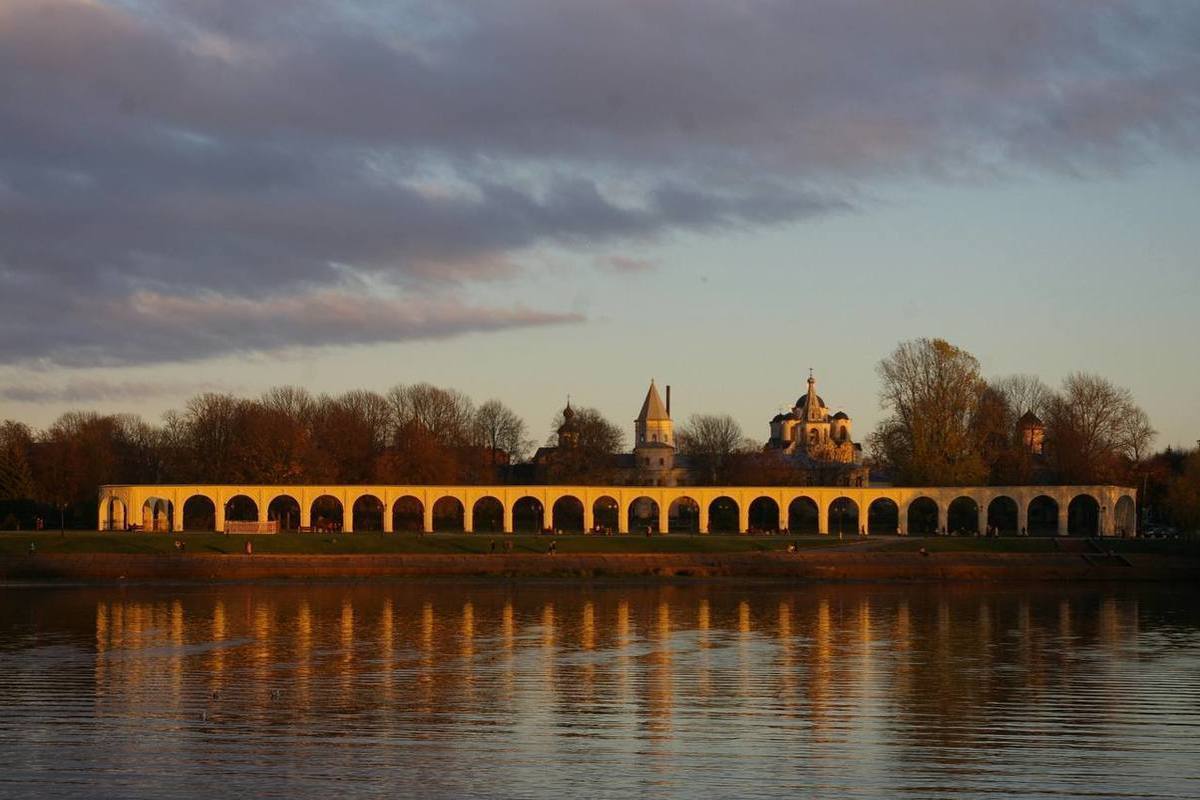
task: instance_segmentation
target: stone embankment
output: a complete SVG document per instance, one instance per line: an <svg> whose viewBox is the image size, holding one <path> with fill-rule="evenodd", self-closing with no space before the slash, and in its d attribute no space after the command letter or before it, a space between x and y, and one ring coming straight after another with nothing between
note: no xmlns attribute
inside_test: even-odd
<svg viewBox="0 0 1200 800"><path fill-rule="evenodd" d="M742 577L813 581L1194 581L1200 578L1200 558L1156 555L1140 555L1100 560L1073 553L904 553L839 551L835 552L760 552L705 554L498 554L492 555L390 554L357 555L61 554L10 556L0 558L0 582L193 582L401 578L433 576L548 577L604 577L608 576L697 578Z"/></svg>

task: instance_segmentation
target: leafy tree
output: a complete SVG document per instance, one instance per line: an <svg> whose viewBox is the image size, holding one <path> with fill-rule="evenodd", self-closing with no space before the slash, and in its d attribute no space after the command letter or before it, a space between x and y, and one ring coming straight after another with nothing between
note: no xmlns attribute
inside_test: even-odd
<svg viewBox="0 0 1200 800"><path fill-rule="evenodd" d="M1167 501L1171 522L1184 530L1191 531L1200 530L1200 448L1190 454L1185 461L1182 473L1174 477L1170 482L1167 494Z"/></svg>
<svg viewBox="0 0 1200 800"><path fill-rule="evenodd" d="M572 424L575 434L574 442L560 441L557 432L549 438L549 443L557 447L545 468L547 479L553 483L587 484L612 482L614 475L613 456L624 450L624 435L620 428L608 420L598 411L591 408L582 407L573 410ZM556 432L562 428L565 420L561 411L551 424Z"/></svg>
<svg viewBox="0 0 1200 800"><path fill-rule="evenodd" d="M888 414L869 438L876 457L892 469L896 482L909 485L971 485L981 483L986 476L986 467L979 448L979 424L985 384L980 374L978 361L969 353L941 339L919 339L901 343L891 355L880 362L878 370L882 383L880 393L881 403Z"/></svg>

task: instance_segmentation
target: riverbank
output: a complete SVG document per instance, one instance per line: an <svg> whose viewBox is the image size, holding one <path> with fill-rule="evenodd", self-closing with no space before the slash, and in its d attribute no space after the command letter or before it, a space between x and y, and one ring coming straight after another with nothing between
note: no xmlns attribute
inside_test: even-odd
<svg viewBox="0 0 1200 800"><path fill-rule="evenodd" d="M611 576L693 578L748 577L812 581L1194 581L1200 578L1200 557L1156 555L1101 556L1086 553L906 552L830 548L804 550L794 553L776 551L705 553L445 554L304 555L144 554L87 553L0 556L0 582L106 583L111 582L192 582L403 578L427 576L550 577L604 577Z"/></svg>

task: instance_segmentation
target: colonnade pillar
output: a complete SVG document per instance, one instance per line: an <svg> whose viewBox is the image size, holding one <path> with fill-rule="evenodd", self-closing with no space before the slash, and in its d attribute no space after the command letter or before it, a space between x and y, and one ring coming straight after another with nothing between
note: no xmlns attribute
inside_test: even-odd
<svg viewBox="0 0 1200 800"><path fill-rule="evenodd" d="M1018 502L1017 525L1017 531L1018 535L1024 534L1028 534L1028 518L1029 502Z"/></svg>
<svg viewBox="0 0 1200 800"><path fill-rule="evenodd" d="M1067 502L1059 502L1058 506L1057 529L1058 536L1066 536L1069 532L1069 520L1068 515L1069 507Z"/></svg>
<svg viewBox="0 0 1200 800"><path fill-rule="evenodd" d="M301 497L300 502L300 515L299 526L302 528L311 528L311 514L312 506L305 497Z"/></svg>
<svg viewBox="0 0 1200 800"><path fill-rule="evenodd" d="M669 529L669 519L668 515L669 509L669 504L665 502L660 502L658 505L658 525L660 534L666 534Z"/></svg>
<svg viewBox="0 0 1200 800"><path fill-rule="evenodd" d="M621 506L618 502L618 534L629 534L629 513L631 506L623 508Z"/></svg>
<svg viewBox="0 0 1200 800"><path fill-rule="evenodd" d="M173 506L172 523L172 532L183 532L184 528L183 513L182 507L176 509Z"/></svg>
<svg viewBox="0 0 1200 800"><path fill-rule="evenodd" d="M937 529L937 534L949 533L948 528L948 514L949 502L937 503L938 514Z"/></svg>
<svg viewBox="0 0 1200 800"><path fill-rule="evenodd" d="M981 502L977 502L977 532L981 534L985 533L987 529L987 517L986 506Z"/></svg>
<svg viewBox="0 0 1200 800"><path fill-rule="evenodd" d="M225 531L225 501L214 503L214 528L216 532L220 533Z"/></svg>
<svg viewBox="0 0 1200 800"><path fill-rule="evenodd" d="M738 533L744 534L749 532L749 503L741 501L738 505L739 514L738 529Z"/></svg>
<svg viewBox="0 0 1200 800"><path fill-rule="evenodd" d="M391 507L385 500L383 507L382 529L384 533L394 533L394 521Z"/></svg>
<svg viewBox="0 0 1200 800"><path fill-rule="evenodd" d="M589 532L593 530L595 526L594 517L594 505L588 502L583 502L583 523L585 532Z"/></svg>
<svg viewBox="0 0 1200 800"><path fill-rule="evenodd" d="M423 531L426 533L430 533L434 532L433 516L434 502L427 502L423 508Z"/></svg>
<svg viewBox="0 0 1200 800"><path fill-rule="evenodd" d="M469 503L466 499L463 499L463 506L464 532L469 533L474 533L473 508L473 504Z"/></svg>
<svg viewBox="0 0 1200 800"><path fill-rule="evenodd" d="M511 535L514 531L513 514L512 507L513 503L511 501L503 503L503 532Z"/></svg>
<svg viewBox="0 0 1200 800"><path fill-rule="evenodd" d="M827 505L823 503L818 503L817 507L818 515L818 533L822 535L829 535L829 509Z"/></svg>
<svg viewBox="0 0 1200 800"><path fill-rule="evenodd" d="M699 511L698 528L700 533L706 534L710 534L709 511L706 503L698 503Z"/></svg>

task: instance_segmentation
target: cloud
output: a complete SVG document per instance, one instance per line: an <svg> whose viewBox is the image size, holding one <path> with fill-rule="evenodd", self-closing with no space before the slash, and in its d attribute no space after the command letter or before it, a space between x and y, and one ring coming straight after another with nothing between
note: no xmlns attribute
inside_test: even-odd
<svg viewBox="0 0 1200 800"><path fill-rule="evenodd" d="M653 260L623 255L614 255L597 259L597 264L601 269L622 274L638 274L655 270L658 266Z"/></svg>
<svg viewBox="0 0 1200 800"><path fill-rule="evenodd" d="M779 225L852 209L880 181L970 179L1030 170L1095 173L1170 151L1194 152L1200 130L1200 5L1188 2L1121 3L1074 0L812 2L671 0L595 3L555 0L426 3L8 0L0 14L0 363L167 360L282 346L391 341L562 321L552 310L477 307L465 299L491 283L524 281L523 256L547 248L625 252L675 234ZM370 322L331 322L348 266L401 300ZM261 322L221 327L243 302L268 310ZM186 332L155 315L156 306L189 318ZM63 330L44 329L49 308ZM311 302L314 314L287 310Z"/></svg>
<svg viewBox="0 0 1200 800"><path fill-rule="evenodd" d="M236 387L223 386L208 382L150 381L111 381L100 379L79 379L56 385L39 382L23 382L0 387L0 399L27 404L70 403L88 403L106 401L126 401L153 398L186 396L206 392L234 391Z"/></svg>

